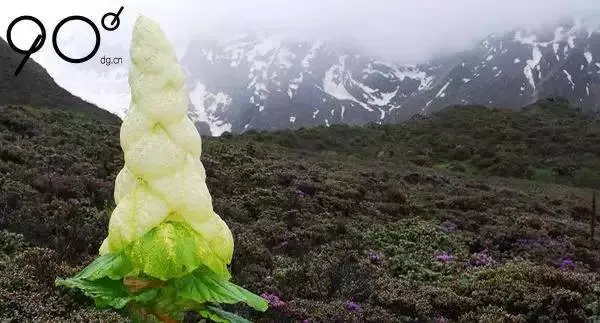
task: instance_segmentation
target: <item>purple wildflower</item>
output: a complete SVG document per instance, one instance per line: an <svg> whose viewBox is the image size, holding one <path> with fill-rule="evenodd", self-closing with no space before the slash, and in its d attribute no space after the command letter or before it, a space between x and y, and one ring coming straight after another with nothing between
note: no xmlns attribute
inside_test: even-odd
<svg viewBox="0 0 600 323"><path fill-rule="evenodd" d="M438 255L437 255L436 259L441 262L446 263L451 262L454 260L454 256L451 253L445 252Z"/></svg>
<svg viewBox="0 0 600 323"><path fill-rule="evenodd" d="M370 261L373 262L379 262L381 259L381 254L376 252L371 252L369 256Z"/></svg>
<svg viewBox="0 0 600 323"><path fill-rule="evenodd" d="M287 304L279 298L280 297L276 295L271 293L262 293L261 296L262 298L266 299L271 306L275 308L279 308L284 306Z"/></svg>
<svg viewBox="0 0 600 323"><path fill-rule="evenodd" d="M529 245L533 243L532 239L526 238L518 238L516 241L517 244L522 245Z"/></svg>
<svg viewBox="0 0 600 323"><path fill-rule="evenodd" d="M493 263L493 259L492 258L488 253L488 249L487 248L482 251L476 254L475 253L475 258L470 261L471 265L479 267L480 266L487 266Z"/></svg>
<svg viewBox="0 0 600 323"><path fill-rule="evenodd" d="M445 221L440 224L441 231L446 232L446 233L453 232L457 229L457 225L451 221Z"/></svg>
<svg viewBox="0 0 600 323"><path fill-rule="evenodd" d="M447 319L446 321L445 317L441 316L440 318L439 316L438 323L447 323Z"/></svg>
<svg viewBox="0 0 600 323"><path fill-rule="evenodd" d="M575 264L571 259L567 258L561 258L560 266L558 267L562 270L573 269L575 269Z"/></svg>
<svg viewBox="0 0 600 323"><path fill-rule="evenodd" d="M346 303L346 308L351 311L356 311L360 310L360 305L356 302L352 300L348 300Z"/></svg>

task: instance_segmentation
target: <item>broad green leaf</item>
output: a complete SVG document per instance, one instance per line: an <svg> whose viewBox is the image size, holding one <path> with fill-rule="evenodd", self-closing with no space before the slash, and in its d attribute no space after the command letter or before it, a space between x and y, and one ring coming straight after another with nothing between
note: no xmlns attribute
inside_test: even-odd
<svg viewBox="0 0 600 323"><path fill-rule="evenodd" d="M148 275L163 280L168 280L175 277L180 277L190 273L203 264L224 279L230 279L230 274L226 266L218 257L213 254L205 240L188 225L182 222L164 222L130 245L125 251L135 268Z"/></svg>
<svg viewBox="0 0 600 323"><path fill-rule="evenodd" d="M121 253L112 253L101 256L97 258L73 278L75 279L88 280L93 281L105 277L115 280L121 279L133 270L132 264L131 263L126 256Z"/></svg>
<svg viewBox="0 0 600 323"><path fill-rule="evenodd" d="M117 309L121 309L126 306L129 302L147 303L155 299L158 294L158 289L150 289L136 295L130 293L123 285L121 281L107 278L103 278L91 281L81 279L70 278L66 279L57 279L54 285L81 290L85 295L94 299L96 306L102 308L112 307Z"/></svg>
<svg viewBox="0 0 600 323"><path fill-rule="evenodd" d="M268 302L259 296L254 294L247 290L219 277L205 267L201 267L192 274L174 280L173 285L178 292L178 296L192 300L198 303L220 303L233 304L242 302L259 311L266 311L268 307Z"/></svg>
<svg viewBox="0 0 600 323"><path fill-rule="evenodd" d="M219 308L211 306L207 306L206 309L202 309L198 311L200 315L213 321L221 323L250 323L252 322L233 313L225 311Z"/></svg>

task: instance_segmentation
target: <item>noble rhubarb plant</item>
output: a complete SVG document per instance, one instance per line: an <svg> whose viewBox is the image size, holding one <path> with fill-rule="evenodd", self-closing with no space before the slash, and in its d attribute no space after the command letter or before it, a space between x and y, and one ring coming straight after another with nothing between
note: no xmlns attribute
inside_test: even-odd
<svg viewBox="0 0 600 323"><path fill-rule="evenodd" d="M227 265L231 263L234 246L232 234L224 221L213 211L211 196L206 185L206 173L200 160L202 139L187 114L188 105L183 74L174 51L158 24L142 15L135 22L130 53L132 66L129 75L131 94L131 107L121 126L120 141L124 154L125 165L116 178L114 195L116 206L109 220L108 235L100 247L99 257L74 277L56 280L57 285L78 289L93 299L97 307L109 307L125 310L137 321L150 322L154 321L171 322L181 321L187 311L195 311L204 317L217 322L248 322L242 318L220 308L222 304L245 303L256 310L265 311L268 305L266 300L232 283Z"/></svg>

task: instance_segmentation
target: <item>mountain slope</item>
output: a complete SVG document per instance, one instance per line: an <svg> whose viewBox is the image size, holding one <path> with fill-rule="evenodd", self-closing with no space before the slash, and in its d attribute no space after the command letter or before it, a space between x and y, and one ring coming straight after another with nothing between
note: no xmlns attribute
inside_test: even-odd
<svg viewBox="0 0 600 323"><path fill-rule="evenodd" d="M119 121L117 117L109 112L81 99L77 97L58 85L43 67L30 58L18 76L13 76L23 56L13 51L5 40L0 37L0 106L5 105L21 105L40 106L52 108L61 108L79 111L87 115L102 119L111 120L115 123Z"/></svg>
<svg viewBox="0 0 600 323"><path fill-rule="evenodd" d="M340 123L361 124L372 122L402 122L419 113L431 113L451 104L484 104L494 106L523 106L543 97L559 95L587 111L600 111L600 28L586 20L570 20L551 27L533 30L517 29L504 35L490 36L474 48L458 54L450 55L417 65L402 65L381 61L350 46L328 43L291 40L276 34L242 35L232 40L220 42L197 41L191 44L182 60L192 101L196 108L193 119L207 121L214 136L226 131L240 132L250 129L264 129L269 130Z"/></svg>
<svg viewBox="0 0 600 323"><path fill-rule="evenodd" d="M401 107L401 102L416 91L430 88L431 77L417 66L394 67L354 53L351 49L325 43L289 42L274 34L260 37L246 36L231 43L219 44L196 43L191 45L181 62L187 74L192 101L200 112L198 116L210 124L215 136L226 130L237 132L249 129L280 129L289 126L308 126L337 123L360 124L384 119L387 113Z"/></svg>

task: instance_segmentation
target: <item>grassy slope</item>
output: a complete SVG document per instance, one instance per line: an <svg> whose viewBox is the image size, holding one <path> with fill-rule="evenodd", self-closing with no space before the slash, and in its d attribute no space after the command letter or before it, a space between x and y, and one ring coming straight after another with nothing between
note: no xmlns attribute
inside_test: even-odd
<svg viewBox="0 0 600 323"><path fill-rule="evenodd" d="M233 230L237 243L232 270L236 282L252 291L277 293L286 303L263 314L250 313L240 307L237 312L262 322L312 319L316 321L388 321L445 319L467 321L581 321L599 312L588 306L600 298L598 286L600 255L588 238L591 211L589 187L599 183L590 175L600 174L598 123L553 104L542 104L525 112L492 111L474 107L448 110L434 119L406 125L354 128L342 126L246 135L204 140L203 160L215 209ZM123 162L118 142L118 124L100 124L67 112L30 108L0 108L0 231L0 286L0 320L27 321L123 321L115 312L95 310L84 297L53 288L54 277L73 274L92 259L106 231L114 179ZM556 269L561 256L576 260L576 270ZM451 252L455 258L449 265L438 262L434 256L443 251ZM345 302L351 298L361 306L359 311L347 310ZM439 226L442 222L455 224L456 230L447 233ZM487 248L489 257L483 259L481 252ZM571 183L577 187L551 183Z"/></svg>

